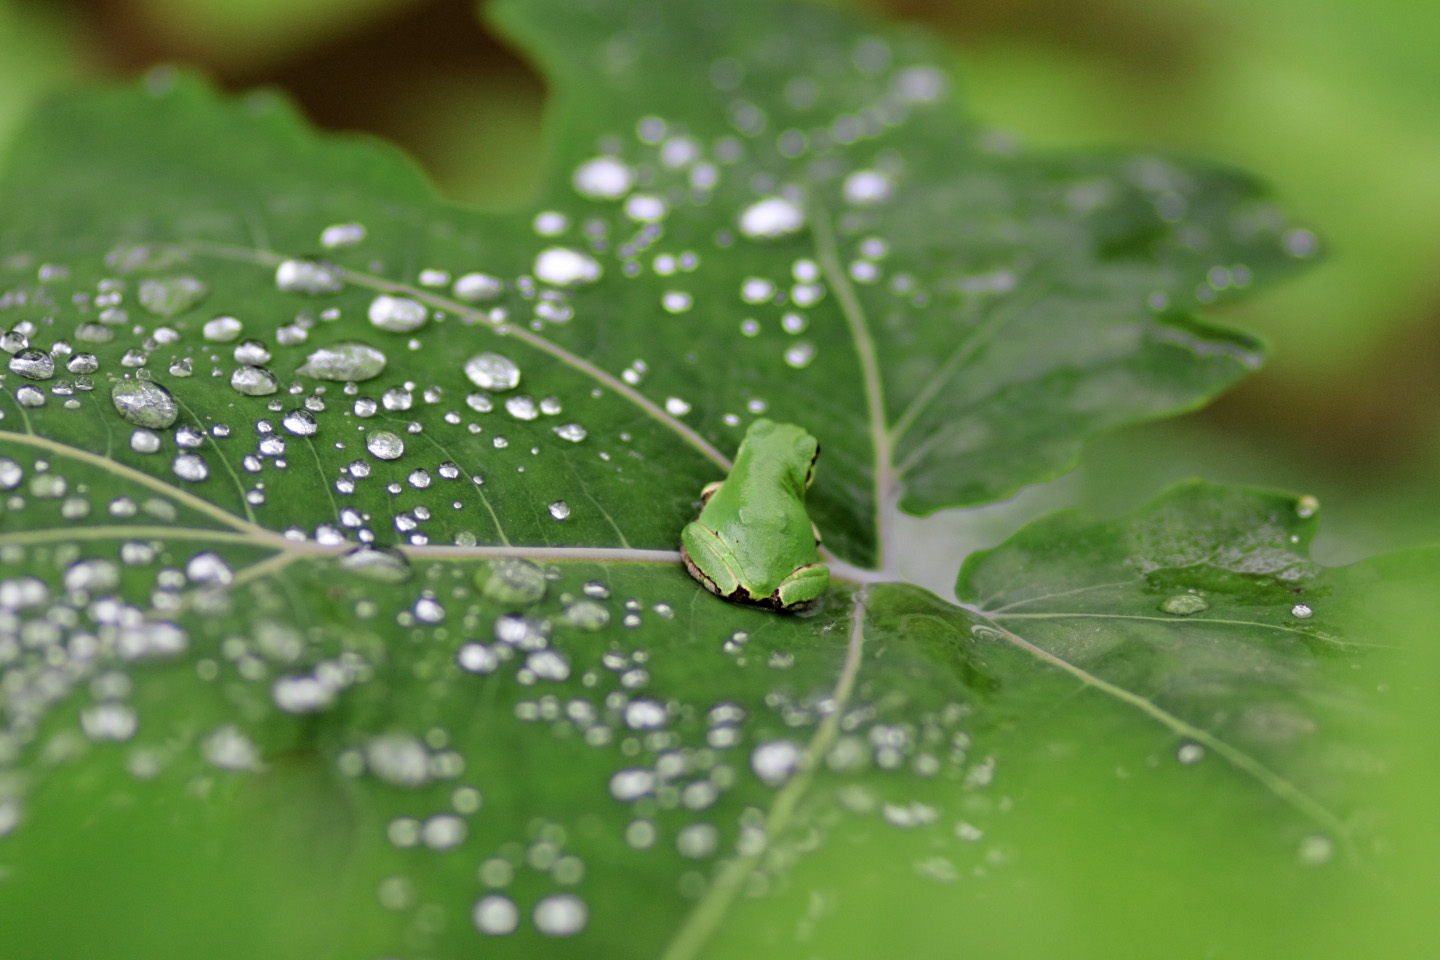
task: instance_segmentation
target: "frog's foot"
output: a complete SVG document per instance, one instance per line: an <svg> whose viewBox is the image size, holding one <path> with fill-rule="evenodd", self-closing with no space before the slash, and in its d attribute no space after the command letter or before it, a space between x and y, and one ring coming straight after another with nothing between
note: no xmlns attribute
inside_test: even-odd
<svg viewBox="0 0 1440 960"><path fill-rule="evenodd" d="M748 598L748 592L742 591L733 555L723 542L711 531L697 523L691 522L682 531L681 553L688 572L709 591L721 597L734 597L738 591Z"/></svg>
<svg viewBox="0 0 1440 960"><path fill-rule="evenodd" d="M819 563L799 567L783 580L772 595L772 599L780 609L787 610L801 609L822 595L828 586L830 575L828 567Z"/></svg>

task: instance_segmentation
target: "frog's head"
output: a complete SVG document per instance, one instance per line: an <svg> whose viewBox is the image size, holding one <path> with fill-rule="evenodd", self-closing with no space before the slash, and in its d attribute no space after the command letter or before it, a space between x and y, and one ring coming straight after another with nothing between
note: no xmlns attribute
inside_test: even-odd
<svg viewBox="0 0 1440 960"><path fill-rule="evenodd" d="M793 424L779 423L763 418L753 422L747 432L747 442L752 440L766 449L780 455L776 462L783 463L787 478L800 493L808 489L813 479L815 464L819 454L819 442L801 427Z"/></svg>

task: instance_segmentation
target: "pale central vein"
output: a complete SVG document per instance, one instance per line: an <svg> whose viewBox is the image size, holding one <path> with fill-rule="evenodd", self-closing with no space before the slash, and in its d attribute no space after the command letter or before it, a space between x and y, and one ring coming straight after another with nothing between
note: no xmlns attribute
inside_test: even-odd
<svg viewBox="0 0 1440 960"><path fill-rule="evenodd" d="M691 446L726 472L732 467L732 463L700 434L632 387L587 360L520 326L491 320L487 314L464 304L416 287L364 273L337 268L346 281L362 287L388 293L400 293L435 308L445 310L506 336L512 337L555 358L570 367L601 383L623 397L682 438ZM191 249L218 257L269 266L277 266L289 258L280 254L227 244L197 241L189 244Z"/></svg>
<svg viewBox="0 0 1440 960"><path fill-rule="evenodd" d="M1144 697L1104 680L1003 627L996 627L1006 640L1036 657L1068 673L1083 683L1139 710L1179 735L1200 744L1226 759L1231 765L1254 778L1272 793L1340 839L1350 853L1354 854L1349 828L1339 817L1309 795L1250 755L1207 731L1176 716Z"/></svg>
<svg viewBox="0 0 1440 960"><path fill-rule="evenodd" d="M895 491L895 475L893 463L893 439L886 420L883 386L878 354L864 310L840 262L833 228L824 209L816 203L812 209L813 230L820 267L841 306L860 366L867 407L867 415L875 461L874 495L875 499L875 525L877 541L877 567L884 569L890 555L886 511Z"/></svg>
<svg viewBox="0 0 1440 960"><path fill-rule="evenodd" d="M1005 614L991 611L986 614L991 620L1039 620L1092 619L1164 623L1169 626L1177 626L1195 624L1211 624L1271 630L1329 643L1342 647L1373 647L1385 649L1394 649L1385 645L1345 641L1318 635L1314 632L1292 627L1255 621L1190 616L1185 618L1109 613L1071 612L1028 613Z"/></svg>
<svg viewBox="0 0 1440 960"><path fill-rule="evenodd" d="M841 717L852 695L860 666L864 642L864 608L866 590L862 587L854 596L851 611L851 626L845 660L831 695L832 707L818 726L807 747L796 774L777 794L764 823L766 846L776 841L789 824L800 800L810 787L816 771L837 737ZM725 916L764 853L764 849L725 861L705 895L693 908L662 955L662 960L694 960Z"/></svg>

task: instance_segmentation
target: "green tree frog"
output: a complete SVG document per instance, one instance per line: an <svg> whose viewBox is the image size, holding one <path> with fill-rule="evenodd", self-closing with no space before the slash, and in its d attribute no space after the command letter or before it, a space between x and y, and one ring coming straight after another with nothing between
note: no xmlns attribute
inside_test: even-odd
<svg viewBox="0 0 1440 960"><path fill-rule="evenodd" d="M819 534L805 510L804 497L813 477L820 444L801 427L758 419L749 427L727 479L708 484L701 492L703 506L698 518L683 529L681 552L689 573L711 592L725 599L786 611L800 610L824 593L829 581L829 569L818 561Z"/></svg>

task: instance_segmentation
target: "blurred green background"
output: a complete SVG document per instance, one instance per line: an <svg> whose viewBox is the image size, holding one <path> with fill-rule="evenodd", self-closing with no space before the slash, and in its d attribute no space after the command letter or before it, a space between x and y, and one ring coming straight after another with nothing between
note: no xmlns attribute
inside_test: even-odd
<svg viewBox="0 0 1440 960"><path fill-rule="evenodd" d="M1318 495L1327 509L1320 559L1340 563L1385 549L1440 539L1440 270L1440 5L1391 0L848 0L849 4L930 27L954 41L958 72L973 112L1037 149L1136 144L1211 157L1257 173L1326 241L1330 259L1305 276L1214 316L1262 333L1274 348L1266 370L1203 412L1099 441L1083 470L1054 489L1022 497L1020 515L1078 500L1107 512L1131 508L1170 481L1190 476L1303 490ZM374 133L408 148L448 196L487 207L524 205L542 175L545 86L534 70L486 27L466 0L0 0L0 151L27 105L47 91L83 81L130 77L158 62L193 65L233 90L272 84L288 90L321 128ZM1013 510L983 540L992 542L1016 522Z"/></svg>
<svg viewBox="0 0 1440 960"><path fill-rule="evenodd" d="M1183 476L1278 487L1318 494L1325 506L1319 559L1335 563L1406 545L1440 542L1440 157L1440 4L1394 0L850 0L850 4L934 28L955 44L957 72L973 113L1038 149L1134 144L1211 157L1259 174L1326 242L1329 258L1306 275L1212 316L1259 332L1272 342L1272 361L1246 384L1200 413L1125 431L1095 443L1081 471L1022 494L1015 503L913 528L952 559L909 572L948 597L956 546L990 546L1026 516L1076 501L1108 513L1130 508ZM399 143L416 157L446 195L487 207L524 206L542 175L545 86L530 65L484 28L466 0L0 0L0 154L11 141L24 111L45 93L79 83L132 77L157 62L193 65L230 89L281 86L325 129L368 132ZM1394 872L1372 890L1368 922L1328 925L1294 955L1423 956L1439 935L1433 903L1440 839L1432 809L1440 781L1440 701L1428 679L1440 674L1436 601L1398 593L1391 607L1404 643L1419 654L1410 685L1397 691L1416 736L1397 753L1408 770L1396 778Z"/></svg>

